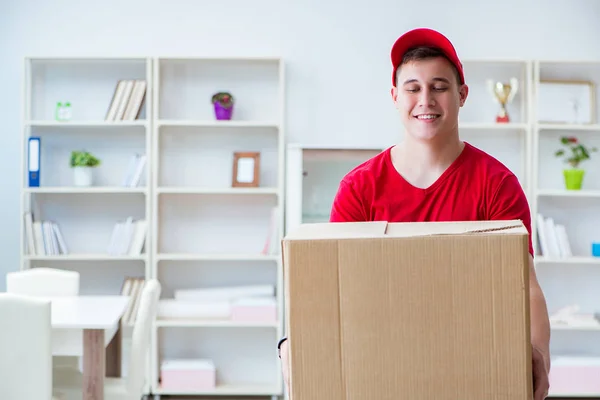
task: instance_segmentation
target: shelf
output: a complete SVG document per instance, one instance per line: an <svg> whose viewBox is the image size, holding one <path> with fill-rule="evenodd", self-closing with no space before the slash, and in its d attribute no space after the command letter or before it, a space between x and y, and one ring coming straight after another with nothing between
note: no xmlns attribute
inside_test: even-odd
<svg viewBox="0 0 600 400"><path fill-rule="evenodd" d="M238 396L236 395L255 396L274 396L282 394L277 386L269 385L255 385L233 384L226 385L218 385L214 390L200 391L191 391L185 390L177 391L158 387L155 393L161 395L197 395L231 395Z"/></svg>
<svg viewBox="0 0 600 400"><path fill-rule="evenodd" d="M187 327L192 328L204 327L227 328L277 328L279 324L278 322L273 322L269 323L265 322L243 322L224 320L196 320L174 319L157 319L156 324L157 327L178 327L183 328Z"/></svg>
<svg viewBox="0 0 600 400"><path fill-rule="evenodd" d="M25 193L38 194L115 194L126 194L130 193L135 194L147 194L147 188L143 187L129 187L107 186L79 187L72 187L66 186L64 187L28 187L24 188Z"/></svg>
<svg viewBox="0 0 600 400"><path fill-rule="evenodd" d="M233 253L227 254L197 254L191 253L187 254L183 253L160 253L156 255L156 261L279 261L281 256L275 255L247 254L237 254Z"/></svg>
<svg viewBox="0 0 600 400"><path fill-rule="evenodd" d="M265 121L256 121L248 120L250 121L236 120L159 120L157 123L159 127L188 127L211 128L259 128L280 129L279 124L275 122Z"/></svg>
<svg viewBox="0 0 600 400"><path fill-rule="evenodd" d="M108 254L67 254L65 255L39 256L25 256L25 259L31 261L100 261L146 261L147 256L143 254L138 256L130 256L126 255L120 256L112 256Z"/></svg>
<svg viewBox="0 0 600 400"><path fill-rule="evenodd" d="M528 124L522 123L484 123L467 122L459 124L459 129L463 130L473 131L477 130L486 131L519 131L526 132L529 128Z"/></svg>
<svg viewBox="0 0 600 400"><path fill-rule="evenodd" d="M536 256L534 260L536 264L574 264L593 265L598 264L600 267L600 257L595 257L577 256L565 258L547 258L543 256Z"/></svg>
<svg viewBox="0 0 600 400"><path fill-rule="evenodd" d="M596 325L582 325L580 326L570 325L552 324L551 327L552 330L563 331L596 331L600 332L600 324Z"/></svg>
<svg viewBox="0 0 600 400"><path fill-rule="evenodd" d="M177 186L175 187L163 186L157 188L156 191L159 194L196 194L219 195L276 195L280 192L278 188L245 188L241 187L227 188L211 188L193 187Z"/></svg>
<svg viewBox="0 0 600 400"><path fill-rule="evenodd" d="M537 128L541 131L590 131L600 131L600 124L560 124L539 124Z"/></svg>
<svg viewBox="0 0 600 400"><path fill-rule="evenodd" d="M49 127L56 128L54 127L69 128L112 128L135 127L148 127L148 122L144 120L124 121L92 121L94 120L86 121L77 120L67 121L43 120L37 120L35 121L28 121L24 124L33 128L38 127Z"/></svg>
<svg viewBox="0 0 600 400"><path fill-rule="evenodd" d="M536 195L543 197L592 197L592 198L596 197L600 198L600 190L574 190L549 189L545 190L538 190Z"/></svg>

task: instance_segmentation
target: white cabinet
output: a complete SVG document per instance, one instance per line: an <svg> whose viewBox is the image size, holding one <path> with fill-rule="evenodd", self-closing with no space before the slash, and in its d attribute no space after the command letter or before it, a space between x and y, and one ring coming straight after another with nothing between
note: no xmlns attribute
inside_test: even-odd
<svg viewBox="0 0 600 400"><path fill-rule="evenodd" d="M384 150L386 146L376 147L322 146L295 144L290 144L287 149L286 188L286 232L302 223L321 222L328 222L333 200L341 180L344 176L355 167Z"/></svg>

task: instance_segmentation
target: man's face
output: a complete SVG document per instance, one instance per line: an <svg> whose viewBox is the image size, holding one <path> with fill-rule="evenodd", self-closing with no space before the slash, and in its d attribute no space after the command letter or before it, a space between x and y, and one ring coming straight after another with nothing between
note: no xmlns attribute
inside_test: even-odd
<svg viewBox="0 0 600 400"><path fill-rule="evenodd" d="M441 135L452 134L458 123L458 114L467 97L468 89L467 85L459 85L452 64L442 56L423 60L413 61L400 66L397 73L397 87L392 88L392 96L396 107L400 113L403 123L408 134L417 139L427 140L435 138Z"/></svg>

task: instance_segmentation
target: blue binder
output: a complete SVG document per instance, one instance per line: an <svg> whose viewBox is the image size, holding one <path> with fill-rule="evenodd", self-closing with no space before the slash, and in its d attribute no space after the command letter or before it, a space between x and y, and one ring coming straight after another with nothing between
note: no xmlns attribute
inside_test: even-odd
<svg viewBox="0 0 600 400"><path fill-rule="evenodd" d="M29 187L40 187L40 170L41 138L39 137L30 137L28 141L28 175Z"/></svg>

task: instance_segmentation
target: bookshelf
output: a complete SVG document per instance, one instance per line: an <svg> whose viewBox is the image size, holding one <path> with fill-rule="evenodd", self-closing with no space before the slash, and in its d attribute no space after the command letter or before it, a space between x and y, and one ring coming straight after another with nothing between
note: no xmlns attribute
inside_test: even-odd
<svg viewBox="0 0 600 400"><path fill-rule="evenodd" d="M150 272L150 252L142 247L144 238L141 230L137 248L117 253L110 253L109 246L116 224L129 218L148 221L151 213L148 169L140 169L134 185L126 185L126 177L132 157L136 154L149 154L151 146L151 130L147 111L151 104L145 93L152 88L144 88L131 104L127 120L121 119L129 102L124 100L121 118L106 119L119 80L128 79L151 83L152 63L150 58L63 58L59 57L43 58L25 58L23 81L22 145L21 192L22 221L21 226L21 268L49 267L73 270L81 273L81 294L119 293L127 276L146 278ZM73 169L70 164L71 151L89 151L100 160L100 165L92 169L93 180L91 186L77 186ZM30 151L29 138L39 138L39 184L30 185L28 164ZM63 105L69 102L70 116L60 119L57 105L59 101ZM133 236L133 229L130 236L122 236L124 242Z"/></svg>
<svg viewBox="0 0 600 400"><path fill-rule="evenodd" d="M263 251L270 231L283 232L284 185L285 136L284 131L285 68L282 60L275 58L181 58L159 57L154 62L153 152L155 161L152 166L153 228L153 273L163 286L159 315L154 329L151 380L154 395L216 395L281 396L283 388L276 345L283 332L283 315L282 270L278 245ZM215 387L181 389L164 386L160 380L163 361L203 359L215 365L217 380ZM275 311L275 317L253 319L235 318L230 299L231 293L238 291L248 298L258 297ZM258 184L254 185L233 185L235 152L259 152ZM227 90L235 99L231 120L217 120L211 102L212 94ZM200 299L208 305L203 308L192 304Z"/></svg>
<svg viewBox="0 0 600 400"><path fill-rule="evenodd" d="M147 393L159 395L222 395L279 396L284 392L275 344L283 334L283 300L280 252L277 243L283 229L285 136L284 127L285 71L283 61L277 58L26 58L23 83L22 178L21 269L43 266L80 271L82 294L119 293L136 278L158 277L162 285L161 316L153 326ZM162 361L208 359L216 366L216 384L213 389L163 388L160 382ZM194 296L223 287L246 300L235 303L227 317L181 315L197 308L198 301L179 301L191 291ZM102 162L94 168L92 185L76 184L74 172L69 164L73 150L89 151ZM228 89L236 98L232 120L216 120L211 102L213 92ZM258 152L257 186L246 182L248 156L241 155L235 186L233 172L235 152ZM124 242L122 232L136 232L141 220L146 233L131 250L117 244ZM29 180L30 154L35 154L36 143L40 151L39 185ZM144 82L143 101L131 106L125 100L137 92L135 82ZM69 103L69 118L63 119L56 103ZM42 220L56 223L45 228Z"/></svg>
<svg viewBox="0 0 600 400"><path fill-rule="evenodd" d="M537 242L537 252L542 254L537 263L537 272L541 285L545 290L553 325L552 338L553 370L559 372L583 364L600 365L600 323L594 319L592 314L600 311L600 302L597 295L600 282L600 257L592 257L592 242L600 242L600 232L598 228L600 221L600 153L591 154L591 158L580 165L585 171L583 185L580 190L566 190L562 171L569 166L555 156L555 151L561 148L560 140L561 136L573 136L586 145L600 147L600 126L597 121L599 109L597 99L600 80L600 62L571 60L567 61L535 60L533 79L536 98L532 108L533 120L532 178L535 190L532 200L532 213L537 219L534 226ZM551 396L600 396L600 390L589 391L586 375L582 371L580 380L570 386L558 385L551 389ZM566 235L566 241L557 235L562 226ZM552 246L552 237L559 237ZM566 312L564 316L558 315L561 310ZM565 311L574 308L571 313Z"/></svg>
<svg viewBox="0 0 600 400"><path fill-rule="evenodd" d="M149 221L151 213L150 179L149 170L142 165L136 172L133 160L137 154L150 156L151 136L149 111L152 99L145 95L151 90L152 60L144 57L113 58L91 57L77 58L55 57L25 57L22 81L23 86L21 187L20 269L43 267L71 270L80 273L80 294L120 294L128 278L147 279L151 271L150 252L147 246L147 232L143 223ZM100 165L91 168L91 182L80 182L70 163L73 151L87 151L100 160ZM123 339L123 374L127 373L127 356L134 318L122 320L122 335L115 336ZM124 92L117 98L119 81L131 80L131 93L135 82L140 82L136 95L127 97ZM30 180L30 160L39 165L38 180ZM110 247L113 237L123 245L121 249ZM109 111L114 104L114 110L110 118Z"/></svg>
<svg viewBox="0 0 600 400"><path fill-rule="evenodd" d="M565 164L553 155L560 147L559 139L561 135L575 136L591 147L596 146L600 151L600 124L598 118L598 85L600 81L600 62L582 61L566 61L469 59L463 62L469 87L469 97L460 114L460 134L463 139L496 157L516 174L530 202L534 243L536 251L536 271L547 298L552 325L551 350L558 375L572 366L600 363L600 323L596 324L591 314L600 312L600 301L597 295L600 282L600 257L592 257L591 243L600 241L600 152L592 154L592 158L581 165L586 171L582 190L565 190L562 172ZM327 221L332 201L342 176L353 167L393 144L361 145L342 144L318 145L303 143L290 143L287 148L286 231L305 222ZM564 227L570 244L571 255L554 255L542 249L539 237L538 213ZM507 82L513 77L519 80L519 88L512 102L507 105L510 123L495 123L495 117L500 109L488 89L487 80ZM600 391L589 393L575 386L553 388L551 384L551 397L588 396L600 397ZM591 92L586 84L576 89L560 86L556 88L540 87L549 80L558 81L593 82ZM571 98L578 98L578 114L573 114ZM574 314L556 315L574 306L580 307ZM593 119L583 120L589 115L587 106L591 107ZM555 235L555 229L546 235ZM585 383L577 382L582 388Z"/></svg>

